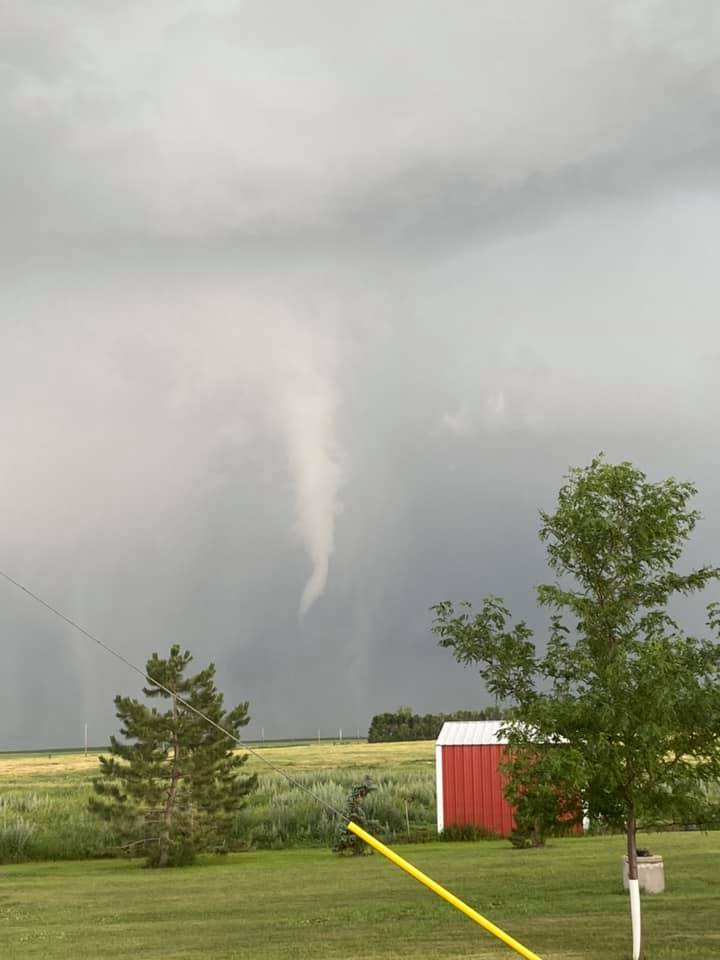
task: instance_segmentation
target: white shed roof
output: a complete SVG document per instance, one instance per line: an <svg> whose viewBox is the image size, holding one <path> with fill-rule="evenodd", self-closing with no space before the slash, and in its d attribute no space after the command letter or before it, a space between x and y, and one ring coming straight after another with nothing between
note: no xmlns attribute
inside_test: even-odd
<svg viewBox="0 0 720 960"><path fill-rule="evenodd" d="M506 744L508 739L500 734L500 730L503 725L503 721L446 721L443 726L436 742L437 746L462 745L475 745Z"/></svg>

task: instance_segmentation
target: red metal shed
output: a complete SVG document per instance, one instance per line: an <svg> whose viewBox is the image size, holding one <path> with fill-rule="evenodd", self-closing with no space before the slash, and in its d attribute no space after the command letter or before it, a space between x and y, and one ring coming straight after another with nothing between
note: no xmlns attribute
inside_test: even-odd
<svg viewBox="0 0 720 960"><path fill-rule="evenodd" d="M501 721L470 721L466 722L445 722L436 743L437 830L441 833L446 827L472 824L501 836L509 836L513 828L513 809L504 797L505 780L498 768L508 741L500 735Z"/></svg>

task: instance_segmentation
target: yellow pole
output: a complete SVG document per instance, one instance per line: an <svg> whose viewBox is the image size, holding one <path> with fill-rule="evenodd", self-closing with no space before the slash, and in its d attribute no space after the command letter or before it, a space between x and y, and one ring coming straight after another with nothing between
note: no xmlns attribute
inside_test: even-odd
<svg viewBox="0 0 720 960"><path fill-rule="evenodd" d="M524 946L504 931L473 909L382 843L351 820L346 827L354 834L393 863L505 944L526 960L542 960L539 956Z"/></svg>

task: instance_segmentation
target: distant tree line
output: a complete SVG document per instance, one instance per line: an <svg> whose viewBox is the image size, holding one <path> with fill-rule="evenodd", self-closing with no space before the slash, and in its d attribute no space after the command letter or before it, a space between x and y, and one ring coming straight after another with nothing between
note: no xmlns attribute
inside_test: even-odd
<svg viewBox="0 0 720 960"><path fill-rule="evenodd" d="M428 714L422 715L413 713L412 708L408 706L403 706L394 712L387 712L373 716L368 733L368 742L408 741L436 739L445 721L475 721L504 719L505 711L499 707L491 706L478 710L460 710L453 713Z"/></svg>

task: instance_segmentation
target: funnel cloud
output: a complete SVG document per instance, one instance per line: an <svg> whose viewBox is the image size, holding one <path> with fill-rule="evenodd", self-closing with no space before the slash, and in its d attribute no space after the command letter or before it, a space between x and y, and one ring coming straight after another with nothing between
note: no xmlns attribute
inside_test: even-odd
<svg viewBox="0 0 720 960"><path fill-rule="evenodd" d="M314 355L312 339L293 333L289 338L286 330L285 340L291 339L293 344L289 352L290 362L280 375L282 380L281 398L283 427L292 481L296 517L295 528L310 561L311 571L301 595L298 613L302 618L322 595L326 586L334 544L336 515L339 511L340 468L336 430L337 387L334 381L331 362L319 363L320 358Z"/></svg>

